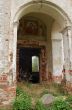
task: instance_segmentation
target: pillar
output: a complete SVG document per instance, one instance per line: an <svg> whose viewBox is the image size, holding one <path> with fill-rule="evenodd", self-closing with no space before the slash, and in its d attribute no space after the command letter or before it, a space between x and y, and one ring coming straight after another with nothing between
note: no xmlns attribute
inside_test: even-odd
<svg viewBox="0 0 72 110"><path fill-rule="evenodd" d="M13 45L13 81L16 80L16 59L17 47L17 30L19 22L14 22L14 32Z"/></svg>
<svg viewBox="0 0 72 110"><path fill-rule="evenodd" d="M53 62L53 78L54 82L59 83L61 83L62 79L62 71L63 67L62 69L63 60L62 47L62 38L57 38L53 39L52 37L52 48Z"/></svg>
<svg viewBox="0 0 72 110"><path fill-rule="evenodd" d="M71 30L71 26L68 26L64 28L62 32L63 38L64 54L64 65L66 80L66 87L69 92L72 92L72 51L71 53L72 49L72 37Z"/></svg>

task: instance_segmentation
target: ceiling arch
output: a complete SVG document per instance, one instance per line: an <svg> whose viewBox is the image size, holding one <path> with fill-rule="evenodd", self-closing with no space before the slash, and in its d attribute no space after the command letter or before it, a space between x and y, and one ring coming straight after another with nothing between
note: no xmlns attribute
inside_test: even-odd
<svg viewBox="0 0 72 110"><path fill-rule="evenodd" d="M34 3L36 2L30 2L30 3L22 5L18 10L16 13L16 14L13 21L15 22L20 20L19 19L23 17L25 15L31 13L39 13L37 12L45 14L50 16L59 23L61 27L63 27L68 24L69 26L70 21L67 16L62 9L59 8L61 7L59 7L54 4L50 2L43 2L41 7L41 3L40 2Z"/></svg>

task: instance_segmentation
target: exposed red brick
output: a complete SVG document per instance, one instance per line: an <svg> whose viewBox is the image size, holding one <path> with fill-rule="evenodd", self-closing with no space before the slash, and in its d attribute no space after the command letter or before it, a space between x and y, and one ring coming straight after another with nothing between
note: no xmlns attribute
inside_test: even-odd
<svg viewBox="0 0 72 110"><path fill-rule="evenodd" d="M0 87L4 88L5 87L8 85L7 78L7 74L2 74L4 75L0 75Z"/></svg>
<svg viewBox="0 0 72 110"><path fill-rule="evenodd" d="M3 75L3 80L7 80L7 75Z"/></svg>
<svg viewBox="0 0 72 110"><path fill-rule="evenodd" d="M53 81L52 73L50 71L48 74L48 81L51 81L49 82Z"/></svg>
<svg viewBox="0 0 72 110"><path fill-rule="evenodd" d="M72 93L72 83L70 81L66 81L66 88L69 93Z"/></svg>
<svg viewBox="0 0 72 110"><path fill-rule="evenodd" d="M7 74L4 74L0 76L0 81L1 81L4 80L2 81L7 81Z"/></svg>
<svg viewBox="0 0 72 110"><path fill-rule="evenodd" d="M69 70L70 75L72 75L72 70Z"/></svg>
<svg viewBox="0 0 72 110"><path fill-rule="evenodd" d="M72 70L66 70L63 72L68 73L71 75L72 75Z"/></svg>
<svg viewBox="0 0 72 110"><path fill-rule="evenodd" d="M53 77L54 82L61 82L62 80L62 75L58 76L53 76L52 79Z"/></svg>

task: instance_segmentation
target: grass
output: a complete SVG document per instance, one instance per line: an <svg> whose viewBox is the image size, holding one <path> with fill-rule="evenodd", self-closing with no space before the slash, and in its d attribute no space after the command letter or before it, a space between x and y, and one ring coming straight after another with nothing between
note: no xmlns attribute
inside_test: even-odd
<svg viewBox="0 0 72 110"><path fill-rule="evenodd" d="M48 94L48 93L53 95L54 96L58 97L63 96L61 97L66 97L67 94L66 93L65 95L66 91L64 91L63 87L61 85L52 83L45 83L39 84L41 83L37 84L34 84L26 82L18 82L18 86L20 87L29 94L32 98L32 103L34 106L36 102L39 98L40 100L40 96L41 98L44 94Z"/></svg>
<svg viewBox="0 0 72 110"><path fill-rule="evenodd" d="M12 110L12 105L10 105L6 106L0 107L0 110Z"/></svg>
<svg viewBox="0 0 72 110"><path fill-rule="evenodd" d="M26 107L25 108L25 110L55 110L59 110L56 108L60 108L58 109L61 110L61 108L65 108L65 107L67 108L66 103L72 107L72 96L68 96L68 94L66 90L64 89L62 85L58 84L50 83L52 82L48 83L49 82L45 83L34 84L27 82L19 82L17 83L18 85L16 86L20 89L17 89L17 95L16 100L13 107L14 107L14 108L14 109L1 109L0 107L0 110L15 110L19 110L18 108L20 107L20 110L23 110L22 108ZM49 106L49 104L47 109L41 102L39 102L41 97L45 94L53 94L51 95L55 96L55 100L58 100L53 102L55 103L50 104L52 105ZM30 101L32 106L32 108L30 109L29 104L28 106L28 102L30 105ZM30 98L27 97L31 97L31 100L32 101L29 100ZM17 108L15 109L15 106ZM62 101L65 100L67 101ZM70 109L71 110L72 110L72 108ZM65 110L66 110L66 109L62 109Z"/></svg>

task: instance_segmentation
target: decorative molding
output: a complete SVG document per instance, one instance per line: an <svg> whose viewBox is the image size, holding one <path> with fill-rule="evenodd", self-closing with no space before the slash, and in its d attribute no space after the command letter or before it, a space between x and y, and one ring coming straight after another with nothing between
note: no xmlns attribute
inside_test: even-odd
<svg viewBox="0 0 72 110"><path fill-rule="evenodd" d="M53 38L50 40L54 41L58 41L56 42L62 41L62 38Z"/></svg>
<svg viewBox="0 0 72 110"><path fill-rule="evenodd" d="M68 30L71 30L71 26L67 26L60 32L63 34L66 32L68 32Z"/></svg>
<svg viewBox="0 0 72 110"><path fill-rule="evenodd" d="M13 21L13 26L16 27L18 27L19 23L19 21L15 21L14 23Z"/></svg>

